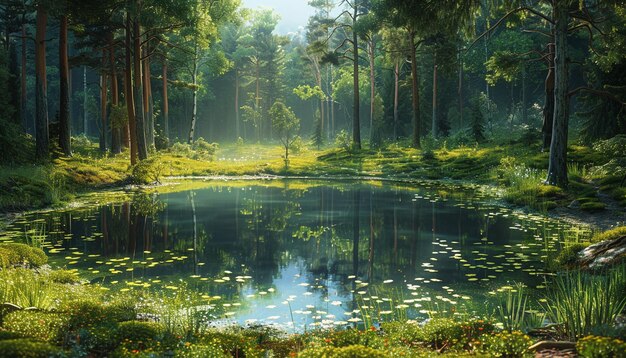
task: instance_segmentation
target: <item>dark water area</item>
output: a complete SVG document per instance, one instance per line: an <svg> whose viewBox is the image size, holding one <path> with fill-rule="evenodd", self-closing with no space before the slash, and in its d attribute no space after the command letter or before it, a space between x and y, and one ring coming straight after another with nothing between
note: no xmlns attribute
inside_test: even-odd
<svg viewBox="0 0 626 358"><path fill-rule="evenodd" d="M402 187L394 184L349 182L328 184L302 181L244 182L214 182L201 189L165 194L135 194L131 201L100 206L31 215L12 225L3 240L42 239L53 266L78 269L83 277L115 290L177 290L182 285L201 291L215 308L216 317L240 323L259 322L301 327L339 325L358 321L365 310L384 320L385 315L417 318L436 311L475 312L485 308L490 296L503 286L522 283L532 289L542 290L546 256L554 254L568 226L538 216L516 213L489 202L487 197L473 190L452 186L429 186Z"/></svg>

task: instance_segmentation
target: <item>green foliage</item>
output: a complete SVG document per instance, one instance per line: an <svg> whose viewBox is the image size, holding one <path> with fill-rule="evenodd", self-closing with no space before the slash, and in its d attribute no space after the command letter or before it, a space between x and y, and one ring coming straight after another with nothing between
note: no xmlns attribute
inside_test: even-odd
<svg viewBox="0 0 626 358"><path fill-rule="evenodd" d="M528 294L524 285L519 283L512 286L508 286L502 287L496 295L497 299L496 313L499 320L503 325L504 329L510 332L519 330L526 331L538 327L532 327L529 323L536 320L532 320L529 322L528 317L530 313L528 311Z"/></svg>
<svg viewBox="0 0 626 358"><path fill-rule="evenodd" d="M3 328L10 331L18 333L26 337L45 342L54 343L62 341L68 326L68 317L64 314L41 311L29 310L21 310L12 312L5 316L3 323Z"/></svg>
<svg viewBox="0 0 626 358"><path fill-rule="evenodd" d="M47 263L48 259L45 253L41 249L29 246L29 245L18 243L5 243L0 245L0 268L6 268L20 265L24 265L28 267L38 267Z"/></svg>
<svg viewBox="0 0 626 358"><path fill-rule="evenodd" d="M45 278L38 274L30 270L19 268L18 269L0 270L0 302L6 302L23 307L33 307L41 309L46 309L52 306L53 302L52 291L53 288Z"/></svg>
<svg viewBox="0 0 626 358"><path fill-rule="evenodd" d="M308 85L302 85L294 88L293 93L298 96L302 100L308 100L312 98L320 99L321 100L325 98L325 94L324 93L319 86L312 87Z"/></svg>
<svg viewBox="0 0 626 358"><path fill-rule="evenodd" d="M228 358L232 356L226 354L218 345L214 344L206 344L198 345L194 344L192 345L187 345L183 348L176 351L175 358L203 358L207 357L222 358Z"/></svg>
<svg viewBox="0 0 626 358"><path fill-rule="evenodd" d="M428 347L439 351L443 351L451 349L456 349L464 347L468 342L466 341L462 324L459 323L451 319L441 318L431 319L422 327L420 340Z"/></svg>
<svg viewBox="0 0 626 358"><path fill-rule="evenodd" d="M582 250L589 246L589 244L583 243L573 243L563 248L559 253L556 259L556 263L561 267L575 267L578 262L580 257L579 255Z"/></svg>
<svg viewBox="0 0 626 358"><path fill-rule="evenodd" d="M623 274L623 270L613 269L604 274L597 274L574 271L559 275L550 283L545 308L549 319L562 325L562 335L572 340L591 334L595 328L613 324L616 318L626 306L626 298L623 293L626 286L626 278Z"/></svg>
<svg viewBox="0 0 626 358"><path fill-rule="evenodd" d="M77 270L72 270L60 269L58 270L53 270L48 273L47 277L50 282L61 284L77 284L81 282L81 280Z"/></svg>
<svg viewBox="0 0 626 358"><path fill-rule="evenodd" d="M0 357L13 358L13 357L28 358L46 358L53 357L60 354L61 350L58 348L46 343L38 342L28 339L12 339L8 340L0 340Z"/></svg>
<svg viewBox="0 0 626 358"><path fill-rule="evenodd" d="M34 152L30 136L25 135L20 125L20 120L16 113L16 109L11 103L11 93L19 90L16 88L10 88L13 77L9 69L9 58L4 46L0 50L0 154L0 164L18 164L28 162L31 158L30 153Z"/></svg>
<svg viewBox="0 0 626 358"><path fill-rule="evenodd" d="M109 111L110 111L109 120L111 124L111 127L117 129L121 129L125 127L128 123L128 113L127 108L123 105L111 105Z"/></svg>
<svg viewBox="0 0 626 358"><path fill-rule="evenodd" d="M577 354L584 358L617 358L626 356L626 343L619 339L606 337L588 336L579 340L576 345Z"/></svg>
<svg viewBox="0 0 626 358"><path fill-rule="evenodd" d="M477 142L482 142L486 139L485 134L485 120L481 106L481 103L479 97L471 101L470 110L470 114L469 119L471 132L474 140Z"/></svg>
<svg viewBox="0 0 626 358"><path fill-rule="evenodd" d="M281 102L277 102L272 105L269 113L272 118L272 122L273 128L282 144L285 149L285 162L288 167L289 160L289 149L295 140L296 140L297 134L300 128L300 120L291 109Z"/></svg>
<svg viewBox="0 0 626 358"><path fill-rule="evenodd" d="M356 345L352 345L350 346L337 348L333 347L310 348L303 351L297 356L303 358L347 358L386 358L390 356L383 351L367 347Z"/></svg>
<svg viewBox="0 0 626 358"><path fill-rule="evenodd" d="M119 323L118 330L118 336L122 343L123 349L134 350L143 350L157 346L159 341L162 340L164 333L164 328L161 324L153 322L131 321Z"/></svg>
<svg viewBox="0 0 626 358"><path fill-rule="evenodd" d="M342 149L346 151L350 151L352 149L351 140L349 135L346 130L342 130L336 135L335 140L335 146Z"/></svg>
<svg viewBox="0 0 626 358"><path fill-rule="evenodd" d="M118 322L133 321L136 317L136 311L132 304L133 303L106 305L98 302L86 301L80 301L72 304L67 313L70 317L69 323L69 327L73 330L88 328L104 325L111 325Z"/></svg>
<svg viewBox="0 0 626 358"><path fill-rule="evenodd" d="M151 157L138 163L131 168L131 173L130 178L133 184L138 184L143 185L148 184L159 183L163 173L164 167L161 161L158 157Z"/></svg>
<svg viewBox="0 0 626 358"><path fill-rule="evenodd" d="M481 351L495 357L524 357L528 351L528 349L532 344L532 340L526 335L518 331L511 332L504 332L493 335L486 335L481 338Z"/></svg>
<svg viewBox="0 0 626 358"><path fill-rule="evenodd" d="M613 229L605 231L601 233L597 234L592 237L591 242L596 243L602 242L604 241L615 240L624 236L626 236L626 226L620 226Z"/></svg>
<svg viewBox="0 0 626 358"><path fill-rule="evenodd" d="M220 146L216 143L209 143L200 136L192 145L185 143L176 142L171 146L170 151L173 154L191 159L198 160L212 161L215 159L215 155Z"/></svg>

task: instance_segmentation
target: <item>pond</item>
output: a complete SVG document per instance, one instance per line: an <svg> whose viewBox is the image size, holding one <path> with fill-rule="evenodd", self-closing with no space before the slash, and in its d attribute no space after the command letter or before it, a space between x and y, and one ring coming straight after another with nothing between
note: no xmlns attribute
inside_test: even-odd
<svg viewBox="0 0 626 358"><path fill-rule="evenodd" d="M118 291L147 290L177 291L183 286L200 291L212 310L214 322L224 322L273 324L299 330L322 326L344 325L374 317L379 321L400 317L412 319L434 314L470 314L491 309L490 297L504 286L520 283L540 292L543 287L546 259L556 252L571 226L538 216L511 211L478 190L459 186L426 184L406 185L389 182L267 180L263 181L207 181L198 189L162 194L136 194L128 201L78 209L32 214L11 225L1 240L26 240L44 245L53 266L79 269L82 277Z"/></svg>

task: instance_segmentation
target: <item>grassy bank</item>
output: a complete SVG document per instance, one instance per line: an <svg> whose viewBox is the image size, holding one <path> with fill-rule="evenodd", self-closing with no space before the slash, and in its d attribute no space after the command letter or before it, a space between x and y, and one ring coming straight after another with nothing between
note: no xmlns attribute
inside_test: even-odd
<svg viewBox="0 0 626 358"><path fill-rule="evenodd" d="M538 146L524 143L489 144L450 148L443 142L429 144L422 150L395 144L376 149L353 151L348 148L330 148L324 149L302 148L291 156L286 167L280 146L252 145L230 145L219 147L208 144L201 146L176 145L169 150L153 154L150 161L134 168L129 165L128 152L113 157L100 153L94 144L84 143L77 147L73 157L55 159L46 165L9 167L0 168L0 212L20 211L58 205L71 201L76 194L134 183L148 183L169 176L213 176L270 175L328 177L349 176L370 176L403 179L453 180L491 185L504 188L504 199L515 205L524 206L543 211L570 205L583 211L594 212L605 210L607 203L600 193L622 207L626 206L626 188L620 186L622 177L620 172L603 170L611 158L590 147L570 146L570 186L566 190L541 184L546 176L548 158L546 153L541 153Z"/></svg>
<svg viewBox="0 0 626 358"><path fill-rule="evenodd" d="M339 322L323 329L296 333L291 329L280 329L264 326L214 325L226 317L224 300L207 292L198 293L179 283L164 283L168 287L158 290L133 286L114 292L103 286L83 281L77 271L46 268L47 259L42 250L22 244L0 244L0 301L4 303L0 308L0 357L277 357L358 357L499 356L516 357L533 356L529 349L533 343L547 339L574 341L581 357L620 357L626 354L626 330L614 324L626 304L623 293L626 288L626 267L619 267L596 273L573 271L551 279L550 289L541 297L535 297L522 285L508 286L490 294L497 305L495 310L467 311L452 304L443 310L430 310L425 302L424 316L417 319L405 315L407 303L399 303L389 310L361 304L358 313L352 312L350 322ZM547 328L543 321L556 323Z"/></svg>

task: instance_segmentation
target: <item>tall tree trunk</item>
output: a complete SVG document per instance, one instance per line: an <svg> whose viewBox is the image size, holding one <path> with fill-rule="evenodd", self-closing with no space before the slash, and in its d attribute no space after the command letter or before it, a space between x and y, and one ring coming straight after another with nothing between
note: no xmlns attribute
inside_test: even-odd
<svg viewBox="0 0 626 358"><path fill-rule="evenodd" d="M433 82L432 105L432 136L436 139L438 135L437 107L437 98L438 76L438 72L437 57L435 52L434 56L433 73Z"/></svg>
<svg viewBox="0 0 626 358"><path fill-rule="evenodd" d="M143 96L144 104L144 116L146 124L146 138L148 149L150 150L155 147L154 136L155 131L153 114L154 108L153 104L151 80L151 73L149 57L149 50L147 44L143 50L143 75L144 97Z"/></svg>
<svg viewBox="0 0 626 358"><path fill-rule="evenodd" d="M522 65L522 87L521 91L522 91L521 95L522 117L522 121L524 125L528 124L527 98L526 93L527 72L526 65L524 62Z"/></svg>
<svg viewBox="0 0 626 358"><path fill-rule="evenodd" d="M87 100L88 96L87 89L87 66L83 66L83 133L84 135L88 135L88 121Z"/></svg>
<svg viewBox="0 0 626 358"><path fill-rule="evenodd" d="M463 131L464 113L464 102L463 79L464 75L463 62L463 56L461 50L459 50L459 70L458 89L459 111L459 129Z"/></svg>
<svg viewBox="0 0 626 358"><path fill-rule="evenodd" d="M417 62L415 38L415 32L411 30L409 33L411 65L412 89L412 104L413 136L412 140L414 148L420 148L421 132L420 112L419 103L419 84L417 66Z"/></svg>
<svg viewBox="0 0 626 358"><path fill-rule="evenodd" d="M114 36L111 32L108 39L109 47L109 60L111 79L111 106L119 106L119 87L118 83L114 43L113 44ZM113 154L117 154L121 153L121 132L122 128L115 126L111 122L111 150Z"/></svg>
<svg viewBox="0 0 626 358"><path fill-rule="evenodd" d="M60 20L59 49L60 85L59 116L59 145L63 154L67 156L71 156L71 143L70 112L69 87L69 73L68 50L67 35L68 37L68 20L67 16L62 16Z"/></svg>
<svg viewBox="0 0 626 358"><path fill-rule="evenodd" d="M568 1L560 0L555 0L554 11L556 20L555 29L555 106L552 139L550 150L549 165L547 183L551 185L557 185L560 187L566 187L568 183L567 168L567 152L569 109L569 98L568 93L569 83L568 58L568 39L567 41L569 16Z"/></svg>
<svg viewBox="0 0 626 358"><path fill-rule="evenodd" d="M394 141L398 139L398 133L399 111L399 72L400 70L399 61L396 60L394 71L394 103L393 108L394 124Z"/></svg>
<svg viewBox="0 0 626 358"><path fill-rule="evenodd" d="M548 54L547 59L549 68L544 87L545 91L545 103L543 109L543 124L542 128L543 138L543 144L542 151L548 150L551 144L554 115L554 105L555 95L554 91L555 87L554 54L554 43L550 43L548 46Z"/></svg>
<svg viewBox="0 0 626 358"><path fill-rule="evenodd" d="M141 58L142 53L141 48L141 42L142 38L140 29L141 29L138 15L136 13L133 26L134 28L134 60L133 58L134 66L133 74L134 80L134 91L136 122L136 137L139 160L144 160L148 158L148 154L146 136L146 123L144 114L143 97L142 63Z"/></svg>
<svg viewBox="0 0 626 358"><path fill-rule="evenodd" d="M240 88L239 80L240 82L239 76L239 72L237 68L235 68L235 109L234 107L235 113L235 125L236 139L237 141L240 137L240 125L239 104L239 86Z"/></svg>
<svg viewBox="0 0 626 358"><path fill-rule="evenodd" d="M48 158L49 152L49 139L48 116L47 91L46 70L46 41L47 11L44 6L40 4L37 8L36 23L36 115L36 158L40 160Z"/></svg>
<svg viewBox="0 0 626 358"><path fill-rule="evenodd" d="M197 44L194 51L195 55L193 66L192 79L193 88L192 99L192 106L191 123L188 140L188 143L191 144L193 143L195 135L195 129L197 117L197 83L198 61L198 55Z"/></svg>
<svg viewBox="0 0 626 358"><path fill-rule="evenodd" d="M331 119L331 137L335 136L335 104L333 93L334 74L334 70L333 65L330 65L330 84L329 93L331 105L330 111Z"/></svg>
<svg viewBox="0 0 626 358"><path fill-rule="evenodd" d="M130 157L131 165L136 165L138 158L137 131L136 111L135 108L133 88L132 73L133 69L132 52L133 45L132 40L132 27L131 14L127 12L126 27L126 37L125 70L124 80L125 88L125 96L128 115L128 132L124 131L128 134L128 144L130 147Z"/></svg>
<svg viewBox="0 0 626 358"><path fill-rule="evenodd" d="M258 58L257 58L255 63L256 81L255 104L255 111L257 114L260 113L260 107L259 109L260 103L260 64ZM261 132L261 123L256 123L257 140L260 144ZM259 121L261 120L257 119L255 119Z"/></svg>
<svg viewBox="0 0 626 358"><path fill-rule="evenodd" d="M378 129L375 123L375 112L376 108L375 101L376 92L375 73L375 50L376 44L372 33L372 39L370 40L368 53L370 72L370 146L376 143L378 134L376 132Z"/></svg>
<svg viewBox="0 0 626 358"><path fill-rule="evenodd" d="M29 126L27 122L26 109L27 98L26 75L26 71L27 55L26 48L27 44L26 39L26 28L25 19L23 18L22 28L21 55L21 74L20 78L21 86L21 107L20 112L22 119L22 123L25 129L28 130Z"/></svg>
<svg viewBox="0 0 626 358"><path fill-rule="evenodd" d="M100 151L106 152L107 148L106 140L108 129L108 115L107 111L108 99L108 89L107 76L104 70L106 67L107 52L105 48L102 51L102 66L103 70L100 75L101 105L101 117L100 140Z"/></svg>
<svg viewBox="0 0 626 358"><path fill-rule="evenodd" d="M353 87L354 96L353 109L353 147L358 150L361 150L360 117L359 75L358 36L357 32L353 29L353 78L354 82ZM353 19L355 25L358 15L358 7L357 0L354 0L354 12Z"/></svg>
<svg viewBox="0 0 626 358"><path fill-rule="evenodd" d="M162 75L163 84L162 82L163 90L162 89L163 100L163 105L162 103L163 111L163 125L164 125L163 129L164 133L163 134L169 143L170 134L169 133L169 109L168 86L168 65L167 60L164 56L163 60Z"/></svg>

